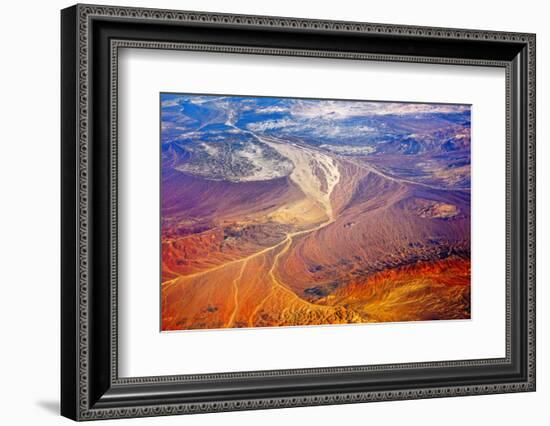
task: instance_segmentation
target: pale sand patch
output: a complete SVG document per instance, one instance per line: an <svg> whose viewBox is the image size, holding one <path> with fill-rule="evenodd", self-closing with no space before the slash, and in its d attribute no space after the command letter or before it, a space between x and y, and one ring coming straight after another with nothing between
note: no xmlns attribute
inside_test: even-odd
<svg viewBox="0 0 550 426"><path fill-rule="evenodd" d="M327 155L310 148L293 144L285 141L280 141L271 137L258 137L261 141L269 145L291 161L294 165L294 169L290 175L291 180L300 188L308 198L320 204L324 209L329 219L333 218L332 204L330 199L332 192L340 179L340 174L337 163L334 159ZM322 177L318 176L318 171L321 171ZM321 180L323 178L325 182Z"/></svg>

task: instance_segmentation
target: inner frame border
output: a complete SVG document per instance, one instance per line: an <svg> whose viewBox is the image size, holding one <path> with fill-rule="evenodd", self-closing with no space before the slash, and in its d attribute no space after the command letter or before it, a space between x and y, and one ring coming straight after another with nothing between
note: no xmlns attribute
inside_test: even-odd
<svg viewBox="0 0 550 426"><path fill-rule="evenodd" d="M258 55L307 57L352 60L365 60L381 62L396 62L499 67L505 69L506 99L506 184L506 228L508 236L511 226L511 180L508 175L511 164L511 130L509 124L511 116L511 67L507 62L470 59L452 59L408 56L334 52L320 52L292 49L264 48L187 43L155 42L138 40L112 39L110 43L111 73L110 79L111 97L111 191L111 284L112 291L111 304L111 345L112 349L111 370L111 379L113 384L141 384L187 382L210 380L251 378L281 376L298 376L308 374L324 374L378 371L413 368L456 367L511 364L511 288L512 284L510 263L511 253L511 239L507 238L506 243L505 324L505 357L463 360L402 363L294 369L246 371L239 372L131 377L118 377L118 256L117 251L118 239L118 58L120 49L146 49ZM457 103L447 103L455 105L464 105Z"/></svg>

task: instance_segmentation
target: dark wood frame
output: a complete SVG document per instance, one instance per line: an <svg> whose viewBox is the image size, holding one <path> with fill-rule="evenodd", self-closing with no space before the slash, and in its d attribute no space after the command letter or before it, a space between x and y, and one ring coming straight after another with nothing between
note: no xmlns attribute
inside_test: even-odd
<svg viewBox="0 0 550 426"><path fill-rule="evenodd" d="M344 22L81 5L63 9L61 16L62 115L61 119L62 201L61 367L61 413L72 419L81 420L282 407L511 392L535 390L535 35L528 34ZM117 363L117 216L116 124L117 51L123 47L198 50L341 58L353 60L380 60L505 67L507 78L507 230L507 349L505 358L371 366L356 366L183 376L119 378Z"/></svg>

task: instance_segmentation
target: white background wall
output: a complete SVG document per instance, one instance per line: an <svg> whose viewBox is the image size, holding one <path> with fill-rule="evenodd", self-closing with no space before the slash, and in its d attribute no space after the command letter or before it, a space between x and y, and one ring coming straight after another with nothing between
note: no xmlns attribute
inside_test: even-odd
<svg viewBox="0 0 550 426"><path fill-rule="evenodd" d="M69 424L68 420L58 416L59 386L59 116L59 9L69 6L70 2L58 0L43 2L27 0L2 4L0 86L0 275L0 417L2 424ZM550 28L547 23L548 12L541 0L507 1L473 1L447 2L426 0L369 2L363 1L280 0L267 2L248 0L210 0L112 1L104 0L102 4L120 4L136 6L390 23L532 32L537 33L538 161L538 391L534 393L305 408L148 419L120 420L118 424L254 425L314 423L320 425L351 423L425 425L456 425L490 423L499 425L548 424L550 398L550 308L550 294L546 286L550 277L550 228L545 218L550 217L550 195L545 187L550 186L550 150L547 143L550 129L545 118L550 115L548 84L550 73Z"/></svg>

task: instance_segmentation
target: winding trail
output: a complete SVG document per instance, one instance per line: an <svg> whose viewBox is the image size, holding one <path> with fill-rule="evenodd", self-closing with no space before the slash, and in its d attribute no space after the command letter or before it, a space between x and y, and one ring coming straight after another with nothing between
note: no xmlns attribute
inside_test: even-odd
<svg viewBox="0 0 550 426"><path fill-rule="evenodd" d="M277 278L275 274L281 258L291 247L295 237L315 232L329 225L335 221L331 200L332 193L341 178L338 167L331 157L308 148L298 146L272 138L258 136L252 132L248 132L261 142L270 146L293 163L295 167L291 174L290 178L302 191L306 197L321 205L325 212L327 220L318 225L308 229L289 233L282 242L273 247L274 249L284 244L283 248L276 254L268 273L273 284L271 290L267 295L256 307L250 316L248 321L249 325L253 325L254 319L265 303L274 293L278 289L305 304L312 305L311 303L301 298ZM322 173L322 178L318 174ZM324 178L324 182L320 180Z"/></svg>
<svg viewBox="0 0 550 426"><path fill-rule="evenodd" d="M248 262L246 259L241 267L239 275L234 279L232 284L234 292L234 307L229 319L226 324L226 327L229 328L234 325L236 315L238 311L239 305L239 291L238 282L242 277L246 266Z"/></svg>
<svg viewBox="0 0 550 426"><path fill-rule="evenodd" d="M321 229L329 225L335 221L332 217L331 219L313 228L295 232L287 234L286 238L280 243L273 247L273 249L285 243L286 243L285 247L275 255L272 265L267 275L270 277L273 284L270 291L262 301L261 300L250 316L248 323L252 327L254 318L258 313L266 302L274 293L277 288L306 304L313 305L313 304L301 298L294 292L281 282L275 275L275 270L282 255L288 251L292 244L294 237L307 234ZM316 307L320 307L320 305L315 305Z"/></svg>

